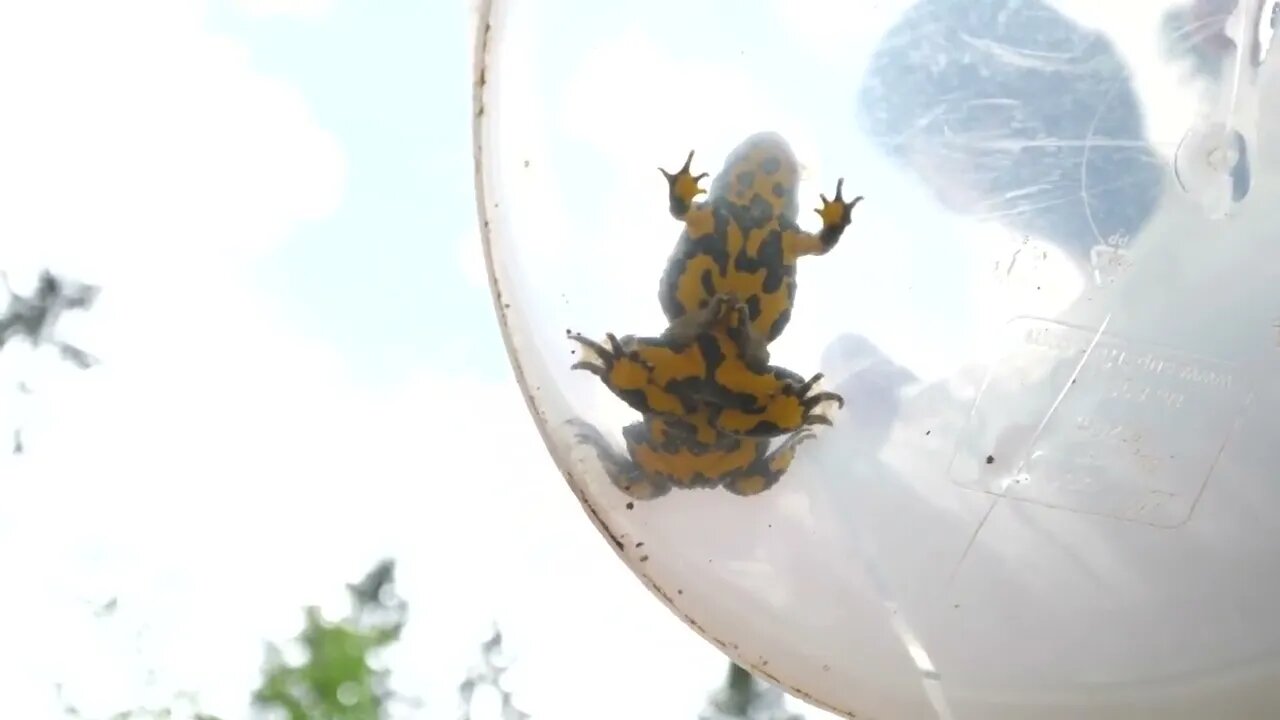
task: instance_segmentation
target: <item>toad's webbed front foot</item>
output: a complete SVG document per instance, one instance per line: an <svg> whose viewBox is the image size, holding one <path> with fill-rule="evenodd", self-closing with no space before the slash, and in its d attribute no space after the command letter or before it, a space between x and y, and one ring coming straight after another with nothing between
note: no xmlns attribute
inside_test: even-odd
<svg viewBox="0 0 1280 720"><path fill-rule="evenodd" d="M829 200L825 194L819 195L823 206L814 210L822 220L822 227L816 234L796 229L789 230L784 237L785 253L793 257L825 254L837 244L846 228L851 224L851 216L853 209L864 199L861 195L846 201L843 196L843 177L837 181L835 197Z"/></svg>
<svg viewBox="0 0 1280 720"><path fill-rule="evenodd" d="M851 223L851 214L853 209L863 200L863 196L857 196L848 201L844 200L842 193L843 183L843 178L837 180L835 197L829 200L825 194L820 194L822 207L814 210L822 219L822 228L817 235L824 249L829 249L835 245L844 231Z"/></svg>
<svg viewBox="0 0 1280 720"><path fill-rule="evenodd" d="M707 177L707 173L693 175L690 169L694 153L691 149L683 166L676 173L671 173L662 168L658 168L666 178L669 186L669 207L671 215L677 220L684 221L692 207L694 199L704 191L699 186L699 182Z"/></svg>

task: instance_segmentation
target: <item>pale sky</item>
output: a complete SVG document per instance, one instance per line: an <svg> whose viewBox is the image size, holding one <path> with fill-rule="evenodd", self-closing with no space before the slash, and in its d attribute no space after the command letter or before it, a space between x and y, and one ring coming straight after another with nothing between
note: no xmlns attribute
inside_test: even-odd
<svg viewBox="0 0 1280 720"><path fill-rule="evenodd" d="M4 426L27 425L28 454L0 460L0 565L14 590L0 596L9 645L0 666L9 713L32 718L51 716L55 682L87 713L99 716L189 689L222 718L244 717L266 640L284 640L299 630L303 605L322 601L336 614L346 606L343 586L384 555L394 556L412 617L394 665L398 685L444 715L453 712L456 688L493 620L501 623L518 664L508 677L523 709L544 718L692 717L725 671L724 657L673 616L634 578L587 520L543 447L507 366L480 263L470 172L470 18L463 3L387 2L373 10L345 0L240 0L236 2L123 1L0 4L0 88L7 111L0 121L3 263L16 282L45 264L106 288L91 317L67 317L66 336L93 350L104 363L86 374L6 351L3 377L30 376L36 395L4 409ZM120 607L112 620L95 619L92 608L116 596ZM365 498L369 514L347 517Z"/></svg>
<svg viewBox="0 0 1280 720"><path fill-rule="evenodd" d="M647 592L588 521L541 441L509 368L488 294L474 210L470 130L470 15L463 1L386 0L374 6L346 0L51 0L0 4L0 198L0 262L16 279L45 265L105 288L90 317L66 317L65 334L104 360L84 374L15 352L0 357L0 377L30 377L36 395L0 409L0 420L27 427L28 454L0 460L0 570L18 590L0 594L8 644L0 668L14 717L49 717L55 682L83 709L98 716L191 689L209 713L243 718L267 640L283 640L298 631L306 603L342 611L344 587L386 554L395 557L411 620L394 662L397 686L444 714L453 711L456 686L495 620L518 660L509 677L520 706L536 718L645 720L693 716L723 675L726 660ZM526 298L553 340L538 349L548 358L566 357L562 326L626 332L656 323L658 305L625 299L651 290L677 229L664 211L658 165L677 167L691 146L711 173L738 138L765 125L786 132L807 170L802 192L813 201L844 175L847 195L885 188L859 210L840 254L806 267L806 293L817 299L852 281L925 324L860 305L839 318L799 311L780 356L811 361L845 328L858 327L923 379L942 377L964 363L973 336L1015 307L1050 315L1080 293L1082 280L1045 250L1033 293L1016 278L968 286L956 267L986 267L1023 240L969 225L969 245L941 242L935 215L912 213L915 196L845 130L848 99L823 96L824 78L775 78L771 56L727 60L690 42L677 52L654 31L666 21L619 23L597 5L599 34L552 35L559 10L548 12L526 90L513 70L511 104L542 110L502 130L530 156L530 176L512 181L514 216L526 221L503 247L533 285L564 288ZM893 14L837 11L850 3L804 0L741 14L740 23L777 23L788 43L833 67L856 62L832 41L869 42ZM611 424L628 416L593 389L577 401ZM908 296L899 278L910 268L934 294ZM564 272L568 252L597 263L590 275ZM699 102L716 110L691 122L674 110ZM682 74L703 80L666 89L650 79ZM96 620L92 608L116 596L116 617ZM937 297L961 298L940 312Z"/></svg>

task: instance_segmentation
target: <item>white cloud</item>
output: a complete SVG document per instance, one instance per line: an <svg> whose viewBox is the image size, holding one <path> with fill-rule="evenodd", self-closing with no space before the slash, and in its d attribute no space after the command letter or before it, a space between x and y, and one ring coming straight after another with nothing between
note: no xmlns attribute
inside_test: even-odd
<svg viewBox="0 0 1280 720"><path fill-rule="evenodd" d="M335 0L235 0L237 6L246 13L255 17L291 17L312 20L326 17L332 12L335 5Z"/></svg>
<svg viewBox="0 0 1280 720"><path fill-rule="evenodd" d="M0 599L6 617L36 619L13 628L18 666L4 669L22 716L48 716L48 693L54 681L67 681L75 698L100 715L139 701L141 677L119 667L131 654L127 635L108 645L82 604L121 595L121 613L154 630L148 657L180 685L209 688L208 697L241 701L261 657L256 637L236 634L278 627L296 612L298 592L321 593L324 553L357 567L372 550L349 541L309 553L312 518L332 513L363 474L363 458L319 456L314 442L343 447L344 434L327 418L356 404L335 351L291 335L244 279L253 262L286 241L299 223L322 218L335 208L343 191L344 159L337 141L316 123L297 89L256 72L244 47L204 30L204 4L151 0L107 4L65 1L0 5L0 157L0 201L7 210L0 216L1 264L16 275L45 266L106 286L99 303L75 337L106 363L87 373L69 373L55 363L56 382L38 383L26 417L29 455L0 463L4 495L0 568L8 578L23 577L28 591ZM68 646L41 633L54 626L70 628ZM292 528L272 525L283 507L296 509Z"/></svg>
<svg viewBox="0 0 1280 720"><path fill-rule="evenodd" d="M851 58L862 58L870 53L891 24L900 16L906 3L850 3L839 0L779 0L772 5L780 21L780 26L795 37L797 49L818 55L826 61L847 61ZM844 77L855 77L850 73Z"/></svg>
<svg viewBox="0 0 1280 720"><path fill-rule="evenodd" d="M665 688L622 716L642 718L695 707L723 669L719 657L642 590L587 521L555 470L514 385L428 371L386 393L357 390L330 349L282 334L267 301L245 296L242 305L188 309L195 321L168 339L201 352L184 365L157 340L137 336L89 381L54 385L41 400L50 422L36 423L31 434L41 441L20 467L19 484L6 499L6 539L0 543L0 564L37 591L5 599L12 616L49 617L48 599L58 601L57 615L83 628L82 640L42 654L42 638L31 632L17 642L42 658L39 667L11 669L35 685L49 678L69 679L77 700L104 712L136 699L137 675L117 666L110 684L88 679L129 652L127 632L112 642L85 619L76 601L120 595L123 628L148 627L147 659L159 665L163 687L198 687L212 709L233 716L256 673L262 637L282 638L295 631L301 605L327 596L336 611L338 584L386 552L399 558L402 589L415 609L397 668L403 686L445 703L489 619L502 619L521 664L514 674L523 703L543 716L584 717L630 692L635 678L651 672L656 653L681 658L679 676L654 678ZM200 336L220 337L234 329L239 342L225 347ZM349 516L368 497L369 516ZM34 541L46 546L34 556L25 551Z"/></svg>
<svg viewBox="0 0 1280 720"><path fill-rule="evenodd" d="M174 688L198 688L210 711L236 718L258 671L262 640L295 632L302 605L323 597L336 610L342 581L386 553L400 558L402 589L415 608L398 669L401 684L448 704L464 659L492 617L503 620L522 663L513 678L525 706L539 717L595 718L604 707L621 720L692 713L724 670L723 658L648 595L589 523L551 462L515 387L478 378L427 371L400 387L378 392L354 383L338 349L297 334L246 277L254 261L282 244L302 222L322 219L341 199L344 175L342 148L314 120L296 88L256 73L244 48L204 31L201 4L141 0L127 4L57 2L0 7L0 103L23 111L0 116L3 266L34 269L46 263L107 287L76 339L104 358L104 366L41 384L29 420L29 455L0 461L0 571L24 589L0 595L11 646L0 666L15 717L48 717L48 687L60 679L89 714L101 716ZM156 690L132 664L133 629L144 627L143 659L160 670ZM528 131L532 179L553 167L533 124ZM88 615L89 604L119 597L119 618L105 625ZM367 497L374 500L368 516L349 514ZM553 267L546 246L525 249Z"/></svg>
<svg viewBox="0 0 1280 720"><path fill-rule="evenodd" d="M145 0L108 4L59 0L47 3L9 3L0 8L0 101L9 110L0 117L0 198L7 210L0 218L0 237L6 238L6 267L51 263L105 284L133 285L166 272L170 284L186 283L187 272L213 276L254 258L284 242L298 222L321 218L336 206L343 189L344 157L334 138L315 124L298 89L253 70L246 48L203 29L203 3Z"/></svg>
<svg viewBox="0 0 1280 720"><path fill-rule="evenodd" d="M92 371L75 374L54 364L27 414L29 453L0 460L0 571L24 590L0 595L10 643L0 674L9 679L8 706L21 717L49 717L52 683L61 680L88 715L103 715L179 688L198 689L208 711L237 718L259 668L262 641L296 632L302 605L323 598L339 610L340 584L386 553L400 558L402 590L415 608L398 669L401 685L446 705L490 618L502 619L522 663L513 675L528 707L543 716L589 718L611 705L619 718L669 716L695 709L724 668L721 658L643 591L587 521L544 449L516 387L477 378L429 372L387 392L362 388L350 377L338 349L297 334L246 277L254 261L287 240L299 223L324 217L342 197L343 157L338 143L315 123L297 90L254 71L243 48L203 30L201 7L166 0L118 5L61 2L0 8L0 68L0 93L6 107L25 110L0 116L0 188L7 210L0 222L5 268L35 269L46 263L106 286L99 303L74 334L105 361ZM116 620L97 621L89 609L115 595L120 600ZM635 678L650 678L665 692L634 694ZM147 689L144 663L159 670L155 687ZM142 628L142 658L134 664L135 631ZM366 497L373 500L368 515L349 515ZM654 674L657 655L676 672Z"/></svg>
<svg viewBox="0 0 1280 720"><path fill-rule="evenodd" d="M811 173L816 154L807 119L771 97L770 90L744 68L729 61L707 59L706 55L674 53L637 28L604 38L578 65L578 72L567 80L558 116L564 132L591 145L591 150L616 163L618 171L658 188L660 198L666 195L657 164L678 166L690 149L695 149L708 171L743 137L764 129L776 130L786 136ZM653 78L694 77L696 82L658 83ZM741 98L753 98L751 112L742 112Z"/></svg>

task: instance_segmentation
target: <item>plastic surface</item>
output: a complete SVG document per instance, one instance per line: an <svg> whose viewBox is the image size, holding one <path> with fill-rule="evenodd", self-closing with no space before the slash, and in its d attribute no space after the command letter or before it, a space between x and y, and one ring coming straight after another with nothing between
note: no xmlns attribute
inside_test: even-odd
<svg viewBox="0 0 1280 720"><path fill-rule="evenodd" d="M641 580L697 631L759 674L839 714L886 719L1264 718L1280 705L1280 624L1274 621L1280 578L1280 423L1280 299L1276 279L1277 85L1270 50L1272 4L1196 0L1189 4L990 0L923 0L919 2L648 3L641 9L565 0L497 2L485 6L477 54L477 188L496 302L517 371L544 437L588 514ZM762 129L785 135L803 166L800 224L816 230L818 197L843 176L847 195L866 195L843 238L828 255L800 259L793 321L772 347L774 361L806 374L821 370L847 404L801 451L782 482L761 495L740 498L721 489L678 490L646 503L619 493L567 423L586 419L621 448L620 429L638 416L588 373L569 370L577 358L565 332L658 334L666 325L655 292L682 226L669 216L661 167L674 169L695 149L697 169L714 174L739 140Z"/></svg>

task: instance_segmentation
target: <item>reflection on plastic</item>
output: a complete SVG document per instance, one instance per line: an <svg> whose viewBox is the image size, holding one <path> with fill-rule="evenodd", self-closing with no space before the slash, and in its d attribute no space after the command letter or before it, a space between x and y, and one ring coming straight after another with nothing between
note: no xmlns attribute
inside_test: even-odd
<svg viewBox="0 0 1280 720"><path fill-rule="evenodd" d="M922 0L904 13L874 53L857 98L862 122L875 142L891 156L911 166L946 206L958 213L998 221L1018 233L1043 238L1062 247L1079 262L1086 263L1091 247L1131 239L1141 230L1162 191L1164 165L1151 151L1143 132L1143 117L1127 71L1108 37L1078 25L1041 0Z"/></svg>

